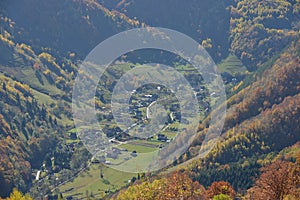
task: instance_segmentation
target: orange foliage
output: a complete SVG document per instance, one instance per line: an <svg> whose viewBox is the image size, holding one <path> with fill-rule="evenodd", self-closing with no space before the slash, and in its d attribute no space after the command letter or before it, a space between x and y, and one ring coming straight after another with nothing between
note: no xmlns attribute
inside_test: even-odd
<svg viewBox="0 0 300 200"><path fill-rule="evenodd" d="M286 196L291 195L296 195L300 197L298 191L299 183L299 166L296 167L295 165L285 161L277 161L261 169L262 173L260 177L256 182L255 186L249 189L247 195L248 199L263 200L283 200Z"/></svg>
<svg viewBox="0 0 300 200"><path fill-rule="evenodd" d="M230 183L222 181L218 182L213 182L212 184L207 191L208 195L209 198L211 199L215 196L222 194L224 194L230 196L232 198L236 197L235 196L235 192Z"/></svg>

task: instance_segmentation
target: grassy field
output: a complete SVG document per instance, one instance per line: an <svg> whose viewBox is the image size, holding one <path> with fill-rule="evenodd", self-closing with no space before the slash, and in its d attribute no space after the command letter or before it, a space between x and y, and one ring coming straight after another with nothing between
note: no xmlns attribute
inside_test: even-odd
<svg viewBox="0 0 300 200"><path fill-rule="evenodd" d="M162 142L154 141L142 141L138 140L136 141L132 141L126 144L122 144L117 147L127 149L129 152L123 152L119 155L117 159L108 158L107 161L110 161L110 166L104 166L100 164L94 164L90 166L90 168L81 173L72 181L62 185L59 189L63 194L64 197L72 196L77 199L85 199L86 194L93 195L97 200L105 196L105 191L109 191L113 192L127 185L129 180L138 175L134 173L126 173L129 171L142 172L143 169L147 168L147 167L157 155L158 150L157 146ZM137 156L131 156L131 151L137 151ZM101 170L104 177L100 178ZM70 132L75 130L75 129L68 131ZM73 142L75 140L69 140Z"/></svg>
<svg viewBox="0 0 300 200"><path fill-rule="evenodd" d="M65 126L72 127L74 123L72 120L63 114L61 114L61 119L59 119L60 123L64 125Z"/></svg>
<svg viewBox="0 0 300 200"><path fill-rule="evenodd" d="M115 165L111 165L114 169L121 170L127 172L134 172L138 173L140 172L144 172L148 170L149 164L153 163L154 160L156 160L158 153L158 149L155 151L154 151L146 153L137 153L137 155L136 157L132 157L127 161L119 162L119 164ZM117 160L121 160L123 158L121 157Z"/></svg>
<svg viewBox="0 0 300 200"><path fill-rule="evenodd" d="M150 152L155 151L155 148L143 146L141 145L132 144L128 143L126 144L122 144L117 147L122 148L129 150L128 151L130 152L135 151L138 153L146 153Z"/></svg>
<svg viewBox="0 0 300 200"><path fill-rule="evenodd" d="M48 104L55 103L57 102L50 97L50 96L40 92L36 90L32 89L32 91L36 99L40 100L38 101L44 104Z"/></svg>
<svg viewBox="0 0 300 200"><path fill-rule="evenodd" d="M165 135L169 138L167 139L171 139L175 137L176 137L177 133L178 132L170 131L164 130L166 131L164 131L161 133Z"/></svg>
<svg viewBox="0 0 300 200"><path fill-rule="evenodd" d="M74 180L63 185L59 188L62 193L64 197L72 196L77 199L85 199L87 194L92 194L95 198L99 199L105 196L105 191L114 192L127 185L129 180L133 177L138 175L136 174L123 172L106 167L99 164L92 164L89 169L79 174ZM102 170L103 178L99 177Z"/></svg>
<svg viewBox="0 0 300 200"><path fill-rule="evenodd" d="M175 67L176 69L176 70L185 72L188 71L192 71L197 70L191 65L179 65Z"/></svg>
<svg viewBox="0 0 300 200"><path fill-rule="evenodd" d="M33 88L35 88L41 91L47 92L50 94L61 94L61 91L54 85L49 84L48 80L43 76L42 75L42 80L43 82L41 83L36 76L34 70L30 68L24 68L16 74L16 77L20 80L29 85Z"/></svg>
<svg viewBox="0 0 300 200"><path fill-rule="evenodd" d="M219 69L221 73L226 72L230 73L232 75L239 73L242 74L246 73L247 69L246 68L238 58L234 55L230 55L218 65L218 69Z"/></svg>

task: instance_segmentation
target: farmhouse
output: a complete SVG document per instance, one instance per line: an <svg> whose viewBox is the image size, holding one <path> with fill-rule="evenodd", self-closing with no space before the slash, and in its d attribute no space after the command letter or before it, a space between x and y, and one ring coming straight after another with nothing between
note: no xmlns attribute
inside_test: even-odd
<svg viewBox="0 0 300 200"><path fill-rule="evenodd" d="M120 154L120 150L118 148L114 148L113 146L112 150L107 151L106 156L109 158L117 159L119 154Z"/></svg>
<svg viewBox="0 0 300 200"><path fill-rule="evenodd" d="M158 140L162 142L166 142L168 140L167 136L166 136L163 134L158 134L157 137L158 135Z"/></svg>

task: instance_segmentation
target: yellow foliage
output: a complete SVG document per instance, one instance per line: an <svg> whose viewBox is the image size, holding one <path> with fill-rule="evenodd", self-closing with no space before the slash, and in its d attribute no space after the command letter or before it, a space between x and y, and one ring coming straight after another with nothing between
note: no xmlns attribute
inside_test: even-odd
<svg viewBox="0 0 300 200"><path fill-rule="evenodd" d="M7 198L7 200L33 200L28 194L24 195L16 189L14 189L10 196L10 197Z"/></svg>
<svg viewBox="0 0 300 200"><path fill-rule="evenodd" d="M8 39L2 35L0 33L0 40L1 40L6 43L10 46L14 46L15 45L14 42Z"/></svg>
<svg viewBox="0 0 300 200"><path fill-rule="evenodd" d="M73 58L77 55L74 53L70 53L69 56L71 58Z"/></svg>
<svg viewBox="0 0 300 200"><path fill-rule="evenodd" d="M36 55L35 54L31 48L31 47L23 43L20 45L19 46L20 48L24 50L28 53L32 55Z"/></svg>
<svg viewBox="0 0 300 200"><path fill-rule="evenodd" d="M207 49L209 49L213 47L212 42L213 41L209 38L206 39L202 41L202 46Z"/></svg>
<svg viewBox="0 0 300 200"><path fill-rule="evenodd" d="M284 197L284 200L299 200L297 198L292 195L288 195Z"/></svg>
<svg viewBox="0 0 300 200"><path fill-rule="evenodd" d="M244 83L242 80L239 84L232 88L232 92L233 92L239 89Z"/></svg>
<svg viewBox="0 0 300 200"><path fill-rule="evenodd" d="M42 73L46 76L50 75L50 73L51 73L49 69L47 69Z"/></svg>
<svg viewBox="0 0 300 200"><path fill-rule="evenodd" d="M21 93L30 94L31 94L31 90L29 86L25 84L23 84L19 82L15 81L14 84L15 89L19 90Z"/></svg>
<svg viewBox="0 0 300 200"><path fill-rule="evenodd" d="M206 194L205 189L196 182L194 182L185 174L178 172L172 174L166 178L159 179L152 182L146 181L140 184L131 186L125 191L121 191L116 199L119 200L136 200L140 199L147 200L157 200L180 199L188 199L192 200L201 199L206 199Z"/></svg>
<svg viewBox="0 0 300 200"><path fill-rule="evenodd" d="M45 52L42 52L42 53L38 55L38 57L44 59L49 62L53 61L54 60L52 56L49 54Z"/></svg>

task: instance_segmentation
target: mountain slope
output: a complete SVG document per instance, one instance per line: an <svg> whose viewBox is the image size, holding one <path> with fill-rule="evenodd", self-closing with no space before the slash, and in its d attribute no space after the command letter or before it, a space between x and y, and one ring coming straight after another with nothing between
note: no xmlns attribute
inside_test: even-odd
<svg viewBox="0 0 300 200"><path fill-rule="evenodd" d="M300 129L299 125L300 113L299 101L300 97L300 84L299 79L300 75L299 60L300 41L295 41L289 48L282 52L278 59L273 63L271 68L267 70L253 83L228 100L228 107L223 135L222 139L204 159L193 164L190 169L194 177L201 182L208 185L213 181L218 180L227 180L237 189L245 189L251 186L251 177L255 177L261 164L259 160L263 159L271 153L275 153L280 151L284 148L292 145L300 140ZM191 152L195 152L195 147L191 147ZM201 140L195 143L201 144Z"/></svg>
<svg viewBox="0 0 300 200"><path fill-rule="evenodd" d="M231 50L237 55L250 70L255 70L274 56L280 53L283 48L299 34L300 6L299 0L266 1L252 0L254 1L239 0L231 6L230 33Z"/></svg>
<svg viewBox="0 0 300 200"><path fill-rule="evenodd" d="M40 169L43 163L49 163L45 166L52 174L52 170L58 172L63 168L70 169L70 163L66 163L70 158L72 151L65 147L68 136L65 132L72 127L71 99L72 83L75 77L79 63L93 47L103 40L112 35L126 29L136 27L139 23L121 14L114 14L102 6L93 1L51 1L22 0L20 1L0 1L0 8L0 81L1 85L0 92L0 154L0 196L7 197L14 187L24 192L28 191L35 177L33 173ZM62 149L56 149L57 145Z"/></svg>
<svg viewBox="0 0 300 200"><path fill-rule="evenodd" d="M31 169L39 167L43 161L44 156L50 151L58 140L56 134L61 132L61 125L57 123L57 118L45 106L38 103L29 86L13 80L1 74L0 79L1 86L0 90L1 98L0 106L1 110L0 119L0 154L0 183L1 187L0 194L2 196L7 196L14 186L24 191L28 190L28 183L32 180Z"/></svg>
<svg viewBox="0 0 300 200"><path fill-rule="evenodd" d="M200 43L209 38L212 40L212 48L207 49L215 61L220 61L220 59L224 58L228 55L229 45L228 40L230 29L230 10L227 8L232 1L225 1L219 0L215 1L203 0L190 0L186 1L174 0L163 0L165 1L154 0L150 1L144 0L99 0L97 1L115 12L121 12L131 18L136 19L147 24L146 25L169 28L184 33L191 37Z"/></svg>
<svg viewBox="0 0 300 200"><path fill-rule="evenodd" d="M63 1L55 0L50 3L48 1L28 0L23 0L19 1L2 1L1 11L2 17L8 17L16 26L13 33L14 39L17 43L23 43L33 45L33 49L40 49L41 47L54 49L64 56L69 52L74 52L79 55L82 59L99 43L105 39L123 30L124 30L138 26L138 22L130 19L124 15L112 13L107 9L94 1L90 0L79 0Z"/></svg>

